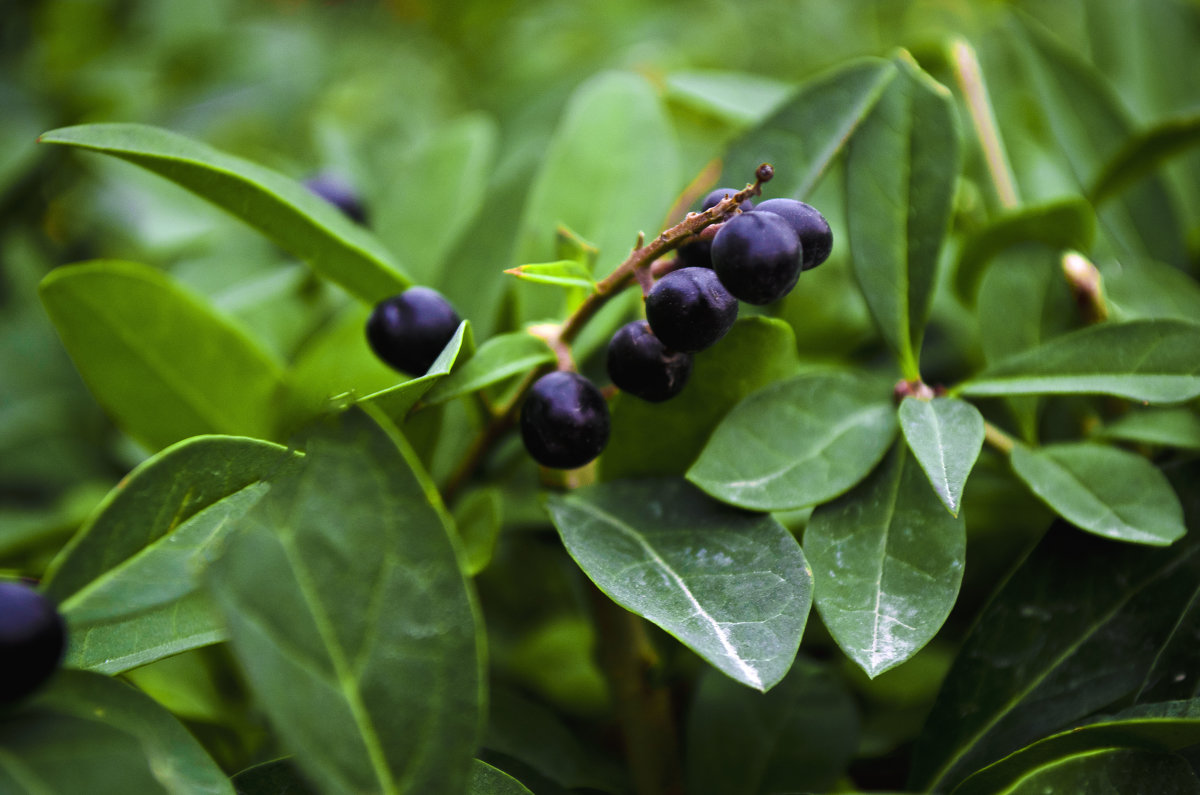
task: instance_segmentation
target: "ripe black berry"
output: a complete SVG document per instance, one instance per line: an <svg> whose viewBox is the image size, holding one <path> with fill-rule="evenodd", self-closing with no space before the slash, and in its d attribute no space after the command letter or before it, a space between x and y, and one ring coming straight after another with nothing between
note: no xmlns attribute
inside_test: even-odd
<svg viewBox="0 0 1200 795"><path fill-rule="evenodd" d="M736 216L725 222L714 238L712 252L713 266L721 282L733 296L748 303L759 305L768 304L786 295L795 285L801 270L801 246L798 236L787 221L777 214L757 211Z"/></svg>
<svg viewBox="0 0 1200 795"><path fill-rule="evenodd" d="M541 377L533 385L522 407L520 418L521 434L527 450L536 461L544 466L562 469L571 469L583 466L598 456L607 444L610 430L610 418L607 404L600 390L586 378L574 372L556 371Z"/></svg>
<svg viewBox="0 0 1200 795"><path fill-rule="evenodd" d="M331 173L325 172L306 180L304 184L311 192L332 204L352 220L360 224L366 224L367 218L365 209L358 194L350 184L341 178Z"/></svg>
<svg viewBox="0 0 1200 795"><path fill-rule="evenodd" d="M659 279L646 297L647 320L655 336L669 349L684 352L695 352L711 346L729 331L737 317L738 308L737 301L723 285L712 270L690 267L671 272Z"/></svg>
<svg viewBox="0 0 1200 795"><path fill-rule="evenodd" d="M412 375L424 374L453 336L461 321L454 309L440 293L427 287L411 287L403 293L384 300L375 306L367 322L366 331L369 344L379 358L397 370Z"/></svg>
<svg viewBox="0 0 1200 795"><path fill-rule="evenodd" d="M791 199L778 198L768 200L759 204L757 210L774 213L785 219L792 227L800 239L802 250L802 270L808 270L821 264L827 259L832 249L833 237L828 223L820 212L806 203Z"/></svg>
<svg viewBox="0 0 1200 795"><path fill-rule="evenodd" d="M60 663L66 644L66 629L62 618L50 600L31 588L13 582L0 582L0 704L14 703L33 692L52 675Z"/></svg>
<svg viewBox="0 0 1200 795"><path fill-rule="evenodd" d="M677 251L677 256L686 267L697 267L712 268L711 253L712 240L696 240L680 247ZM738 189L730 188L719 188L710 192L705 198L701 205L700 212L703 212L715 206L726 197L736 194ZM749 198L739 203L738 208L744 212L749 212L756 206Z"/></svg>
<svg viewBox="0 0 1200 795"><path fill-rule="evenodd" d="M662 402L678 394L685 386L692 369L693 354L671 351L654 335L646 322L639 320L626 324L613 335L607 350L607 371L614 384L622 390L651 402Z"/></svg>

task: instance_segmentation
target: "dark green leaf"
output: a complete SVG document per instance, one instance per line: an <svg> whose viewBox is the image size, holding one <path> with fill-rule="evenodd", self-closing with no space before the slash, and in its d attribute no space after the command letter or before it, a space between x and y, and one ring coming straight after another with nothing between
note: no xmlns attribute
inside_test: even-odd
<svg viewBox="0 0 1200 795"><path fill-rule="evenodd" d="M999 254L1011 247L1032 242L1041 243L1057 251L1068 249L1087 250L1091 245L1095 235L1095 215L1090 204L1084 199L1072 197L1040 205L1021 207L997 218L982 229L973 233L965 239L959 253L954 282L957 295L966 302L972 302L987 265Z"/></svg>
<svg viewBox="0 0 1200 795"><path fill-rule="evenodd" d="M543 339L523 330L493 337L482 344L471 359L452 373L438 382L425 396L424 403L431 405L441 403L479 390L515 375L524 374L555 360L555 354Z"/></svg>
<svg viewBox="0 0 1200 795"><path fill-rule="evenodd" d="M515 779L494 767L475 758L471 765L469 785L466 791L467 795L533 795L528 789Z"/></svg>
<svg viewBox="0 0 1200 795"><path fill-rule="evenodd" d="M818 76L802 86L772 115L733 143L724 159L723 184L739 187L752 179L757 165L768 161L776 167L776 174L770 186L771 194L801 198L809 196L834 159L839 155L886 88L896 77L896 67L887 61L872 58L855 61Z"/></svg>
<svg viewBox="0 0 1200 795"><path fill-rule="evenodd" d="M560 260L553 262L522 265L505 271L521 280L534 283L591 290L596 286L589 267L575 260Z"/></svg>
<svg viewBox="0 0 1200 795"><path fill-rule="evenodd" d="M224 433L272 439L276 432L273 402L282 388L281 367L239 328L150 267L134 263L107 261L60 267L49 274L41 284L41 299L77 367L98 401L128 433L155 451L191 436Z"/></svg>
<svg viewBox="0 0 1200 795"><path fill-rule="evenodd" d="M281 758L250 767L236 774L232 780L238 795L318 795L301 775L291 758Z"/></svg>
<svg viewBox="0 0 1200 795"><path fill-rule="evenodd" d="M612 600L668 631L725 674L744 684L765 692L780 681L792 665L811 604L811 575L797 541L771 517L746 513L714 502L679 479L643 479L636 481L618 481L550 497L547 506L569 552L582 569Z"/></svg>
<svg viewBox="0 0 1200 795"><path fill-rule="evenodd" d="M1104 166L1096 177L1089 191L1089 197L1093 202L1100 203L1120 192L1124 188L1156 170L1164 161L1190 148L1200 145L1200 114L1165 120L1131 137Z"/></svg>
<svg viewBox="0 0 1200 795"><path fill-rule="evenodd" d="M1200 702L1182 701L1147 705L1039 740L978 772L967 779L954 790L954 795L985 795L1002 791L1036 769L1062 758L1116 747L1152 751L1174 751L1200 743Z"/></svg>
<svg viewBox="0 0 1200 795"><path fill-rule="evenodd" d="M1200 451L1200 415L1191 409L1180 407L1176 408L1153 408L1135 409L1099 429L1096 434L1104 438L1147 444L1168 446Z"/></svg>
<svg viewBox="0 0 1200 795"><path fill-rule="evenodd" d="M878 379L838 372L806 373L762 389L737 405L715 430L700 457L687 473L687 478L713 496L739 507L760 510L783 510L821 503L850 489L883 457L895 434L896 416L889 385Z"/></svg>
<svg viewBox="0 0 1200 795"><path fill-rule="evenodd" d="M386 249L367 231L344 217L341 212L295 181L263 167L222 152L167 130L136 124L94 124L57 129L41 135L40 142L68 145L125 159L183 186L251 225L312 266L316 272L337 283L370 305L404 290L410 283Z"/></svg>
<svg viewBox="0 0 1200 795"><path fill-rule="evenodd" d="M148 696L115 679L84 672L62 670L38 696L0 715L0 791L17 795L76 795L80 793L169 793L173 795L233 795L233 789L225 775L183 725Z"/></svg>
<svg viewBox="0 0 1200 795"><path fill-rule="evenodd" d="M974 771L1139 690L1185 611L1195 602L1200 571L1200 537L1193 532L1168 550L1124 545L1076 531L1058 522L982 611L944 683L914 752L911 784L921 791L950 789ZM1182 474L1185 482L1196 474L1194 468Z"/></svg>
<svg viewBox="0 0 1200 795"><path fill-rule="evenodd" d="M980 452L984 438L984 421L977 409L969 403L951 398L936 398L926 401L909 397L903 401L898 412L901 428L910 448L926 474L934 490L950 512L957 517L960 508L962 492L969 474Z"/></svg>
<svg viewBox="0 0 1200 795"><path fill-rule="evenodd" d="M949 92L926 74L905 54L895 60L901 73L889 86L849 143L846 165L846 199L848 232L855 273L880 331L899 359L905 378L919 378L918 358L935 282L939 254L948 225L959 171L961 152L958 116Z"/></svg>
<svg viewBox="0 0 1200 795"><path fill-rule="evenodd" d="M803 540L813 568L816 604L824 623L845 653L872 678L910 658L936 634L956 601L964 569L966 540L964 520L949 515L931 490L922 470L903 445L898 444L884 464L849 494L814 511Z"/></svg>
<svg viewBox="0 0 1200 795"><path fill-rule="evenodd" d="M1178 403L1200 395L1200 325L1176 320L1139 320L1126 323L1093 325L1054 339L1028 351L1016 354L992 366L959 387L962 394L980 396L1036 394L1109 394L1152 403Z"/></svg>
<svg viewBox="0 0 1200 795"><path fill-rule="evenodd" d="M1053 445L1034 450L1019 445L1012 452L1011 460L1015 472L1050 508L1078 527L1101 536L1130 542L1166 546L1185 534L1182 509L1165 476L1146 459L1133 453L1099 444L1077 443Z"/></svg>
<svg viewBox="0 0 1200 795"><path fill-rule="evenodd" d="M831 789L854 754L858 740L859 718L854 700L837 673L824 665L799 657L786 677L769 694L760 694L739 686L712 671L702 677L690 712L686 753L688 792L698 795L753 795L784 792L823 792Z"/></svg>
<svg viewBox="0 0 1200 795"><path fill-rule="evenodd" d="M776 319L756 317L739 320L722 340L695 359L694 369L685 390L666 403L649 403L626 394L618 396L612 410L612 430L608 447L599 462L602 475L605 480L642 475L682 475L700 453L720 419L750 393L779 379L794 375L799 365L795 337L788 325Z"/></svg>
<svg viewBox="0 0 1200 795"><path fill-rule="evenodd" d="M211 592L228 623L233 649L261 705L299 765L321 790L340 792L461 792L478 735L482 697L482 636L470 586L462 574L448 520L433 489L404 440L394 430L386 432L359 411L350 411L315 429L306 440L304 465L292 476L279 480L239 525L220 561L210 567Z"/></svg>
<svg viewBox="0 0 1200 795"><path fill-rule="evenodd" d="M1185 759L1174 755L1150 751L1110 748L1086 752L1058 759L1031 772L1003 791L988 791L1008 795L1041 795L1060 792L1085 793L1100 795L1119 795L1136 792L1188 795L1200 792L1200 781Z"/></svg>

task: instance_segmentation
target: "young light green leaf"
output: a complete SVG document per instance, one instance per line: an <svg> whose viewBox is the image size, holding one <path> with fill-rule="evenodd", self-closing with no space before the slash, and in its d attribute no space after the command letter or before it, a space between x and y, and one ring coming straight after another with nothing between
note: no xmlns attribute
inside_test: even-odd
<svg viewBox="0 0 1200 795"><path fill-rule="evenodd" d="M1095 214L1090 203L1081 198L1071 197L1040 205L1021 207L998 217L982 229L971 234L964 241L958 257L954 285L959 298L966 302L973 302L981 279L987 267L998 254L1012 247L1032 242L1042 243L1056 250L1074 249L1083 251L1089 249L1095 236Z"/></svg>
<svg viewBox="0 0 1200 795"><path fill-rule="evenodd" d="M66 795L88 792L166 793L170 795L235 795L232 785L216 763L178 720L148 696L118 680L81 671L63 671L56 674L50 685L30 700L0 715L0 792L25 795Z"/></svg>
<svg viewBox="0 0 1200 795"><path fill-rule="evenodd" d="M475 758L471 765L469 782L465 795L533 795L533 793L518 781L502 771Z"/></svg>
<svg viewBox="0 0 1200 795"><path fill-rule="evenodd" d="M57 268L42 281L40 291L43 302L78 370L99 402L124 430L154 451L194 435L233 434L272 439L276 433L273 403L283 386L281 366L240 329L154 269L137 263L102 261Z"/></svg>
<svg viewBox="0 0 1200 795"><path fill-rule="evenodd" d="M1153 408L1135 409L1099 429L1096 434L1102 438L1146 444L1167 446L1200 451L1200 415L1187 407L1171 408Z"/></svg>
<svg viewBox="0 0 1200 795"><path fill-rule="evenodd" d="M544 364L554 362L555 354L543 339L523 330L493 337L480 346L471 359L451 374L440 380L424 397L424 404L435 405L474 392L515 375L527 373Z"/></svg>
<svg viewBox="0 0 1200 795"><path fill-rule="evenodd" d="M765 692L780 681L792 665L811 604L811 574L797 541L770 516L750 514L712 501L681 479L648 479L616 481L551 497L546 505L568 551L588 577L615 602L663 628L725 674L743 684Z"/></svg>
<svg viewBox="0 0 1200 795"><path fill-rule="evenodd" d="M958 115L949 91L931 79L906 53L896 59L900 74L889 86L849 143L846 164L846 199L848 234L855 273L879 329L898 357L906 379L919 378L918 357L932 298L940 249L947 229L958 176L961 151Z"/></svg>
<svg viewBox="0 0 1200 795"><path fill-rule="evenodd" d="M724 160L722 184L739 187L751 180L758 165L766 161L776 166L776 173L771 185L772 194L804 199L811 194L830 165L842 151L886 88L896 78L897 70L893 64L882 59L870 58L854 61L817 76L802 86L777 110L760 124L732 143Z"/></svg>
<svg viewBox="0 0 1200 795"><path fill-rule="evenodd" d="M399 424L420 400L443 379L449 375L465 351L468 357L474 349L474 339L469 321L463 321L437 358L425 374L361 398L360 403L374 407Z"/></svg>
<svg viewBox="0 0 1200 795"><path fill-rule="evenodd" d="M831 667L799 656L786 677L765 698L710 670L702 676L689 714L686 755L688 792L697 795L755 795L768 792L825 792L831 790L854 754L859 740L859 718L855 702L844 681Z"/></svg>
<svg viewBox="0 0 1200 795"><path fill-rule="evenodd" d="M931 400L920 400L909 397L902 402L898 412L900 426L909 446L937 494L951 514L957 516L960 510L962 492L969 474L980 452L984 438L984 421L977 409L969 403L951 398L935 398Z"/></svg>
<svg viewBox="0 0 1200 795"><path fill-rule="evenodd" d="M981 374L961 385L959 391L966 395L987 396L1034 394L1109 394L1152 403L1178 403L1200 396L1200 324L1174 320L1136 320L1125 323L1093 325L1053 339L1033 349L1016 354L984 370Z"/></svg>
<svg viewBox="0 0 1200 795"><path fill-rule="evenodd" d="M1130 137L1121 148L1104 166L1096 177L1088 193L1090 200L1098 204L1116 195L1123 189L1156 170L1165 160L1200 144L1200 115L1194 114L1166 120Z"/></svg>
<svg viewBox="0 0 1200 795"><path fill-rule="evenodd" d="M1060 758L1115 747L1153 749L1163 751L1176 751L1200 743L1200 702L1191 700L1146 705L1041 739L970 776L953 790L954 795L985 795L1002 791L1033 771Z"/></svg>
<svg viewBox="0 0 1200 795"><path fill-rule="evenodd" d="M883 465L850 493L815 510L804 535L805 550L813 567L816 608L843 651L872 678L910 658L934 636L946 619L958 595L965 562L966 533L963 519L949 515L930 489L926 477L904 446L898 444Z"/></svg>
<svg viewBox="0 0 1200 795"><path fill-rule="evenodd" d="M138 124L92 124L57 129L43 134L38 141L71 146L124 159L171 180L243 220L313 267L317 273L335 282L370 305L404 290L410 283L390 254L368 231L347 219L335 208L286 176L166 130Z"/></svg>
<svg viewBox="0 0 1200 795"><path fill-rule="evenodd" d="M1004 790L989 791L1001 795L1043 795L1047 793L1112 793L1139 792L1172 793L1178 795L1195 795L1200 792L1200 781L1185 758L1177 755L1148 750L1112 747L1067 756L1053 761L1030 772Z"/></svg>
<svg viewBox="0 0 1200 795"><path fill-rule="evenodd" d="M1116 448L1092 443L1053 444L1036 450L1017 445L1012 452L1011 460L1015 472L1051 509L1080 528L1104 537L1166 547L1186 533L1179 501L1163 473L1142 456Z"/></svg>
<svg viewBox="0 0 1200 795"><path fill-rule="evenodd" d="M455 506L453 517L461 541L466 574L473 576L484 570L492 560L502 525L502 512L503 498L499 489L489 487L471 493L459 501Z"/></svg>
<svg viewBox="0 0 1200 795"><path fill-rule="evenodd" d="M759 390L737 405L716 428L700 456L687 474L687 478L712 496L734 505L754 510L785 510L821 503L850 489L875 466L889 447L896 431L896 415L889 386L879 379L839 372L816 372L802 374Z"/></svg>
<svg viewBox="0 0 1200 795"><path fill-rule="evenodd" d="M604 480L645 475L682 475L701 452L714 427L740 401L756 390L795 373L799 366L794 333L786 323L774 318L754 317L740 319L724 338L697 358L688 384L680 394L668 402L652 403L625 395L618 397L612 409L612 429L608 447L599 464Z"/></svg>
<svg viewBox="0 0 1200 795"><path fill-rule="evenodd" d="M505 273L515 276L519 279L534 283L591 290L595 290L596 282L592 279L590 268L576 260L559 260L554 262L522 265L505 271Z"/></svg>
<svg viewBox="0 0 1200 795"><path fill-rule="evenodd" d="M462 792L479 731L482 697L482 636L472 591L462 572L451 527L433 487L405 441L392 429L385 431L363 413L353 409L318 426L303 440L306 456L296 472L273 483L272 489L242 520L223 557L209 568L210 591L226 620L235 653L260 703L284 744L320 790L338 792Z"/></svg>

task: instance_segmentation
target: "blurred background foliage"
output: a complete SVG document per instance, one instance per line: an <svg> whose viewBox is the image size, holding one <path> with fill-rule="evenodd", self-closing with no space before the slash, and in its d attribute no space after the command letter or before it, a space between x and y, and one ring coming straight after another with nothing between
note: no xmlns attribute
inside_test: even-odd
<svg viewBox="0 0 1200 795"><path fill-rule="evenodd" d="M284 362L294 362L313 340L357 336L364 310L248 228L183 190L125 163L35 144L38 133L69 124L116 121L160 125L301 179L326 171L338 174L362 191L372 227L416 279L441 289L473 323L477 341L511 327L519 315L505 270L538 249L522 238L526 207L556 130L580 86L603 86L614 72L645 85L665 110L672 150L623 187L628 196L663 195L686 202L714 184L725 145L781 105L806 79L848 59L907 48L927 71L951 87L947 42L962 37L977 49L1022 200L1034 203L1081 193L1070 157L1010 44L1013 12L1036 19L1099 76L1137 129L1200 111L1200 4L1194 0L790 0L577 0L398 0L323 2L300 0L5 0L0 19L0 528L0 568L36 573L107 489L146 454L112 425L87 393L37 299L37 283L56 265L94 258L130 259L160 268L245 326ZM882 349L849 271L845 247L777 312L794 327L802 359L877 358ZM860 753L882 755L914 734L954 650L936 642L903 669L872 682L849 677L868 709ZM1030 538L1003 539L1017 510L1040 516L1027 526L1044 527L1048 514L983 462L966 495L981 507L973 513L973 575L989 589L1008 557L989 562L987 539L1012 549ZM961 378L962 361L980 360L978 331L966 308L939 293L924 355L927 380ZM1200 236L1200 158L1193 148L1162 171L1185 237L1161 258L1196 274ZM980 229L999 211L977 145L971 142L953 221L958 233ZM501 654L518 659L568 647L574 660L589 642L588 628L561 621ZM811 199L843 231L840 180L829 179ZM571 685L580 714L595 709L590 668ZM571 200L602 218L589 182L581 179ZM1102 271L1117 259L1120 242L1100 240L1095 254ZM974 614L986 590L960 602L960 624ZM602 250L598 274L611 269L625 252ZM804 648L827 646L815 619Z"/></svg>

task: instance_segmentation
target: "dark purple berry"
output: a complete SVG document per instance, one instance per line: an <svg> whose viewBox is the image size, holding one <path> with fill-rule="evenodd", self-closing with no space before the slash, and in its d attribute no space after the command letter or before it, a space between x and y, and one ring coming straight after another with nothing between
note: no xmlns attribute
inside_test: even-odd
<svg viewBox="0 0 1200 795"><path fill-rule="evenodd" d="M684 352L696 352L711 346L729 331L737 317L738 309L737 301L721 283L713 270L691 267L670 272L657 281L646 298L647 321L655 336L669 349Z"/></svg>
<svg viewBox="0 0 1200 795"><path fill-rule="evenodd" d="M777 214L757 211L736 216L723 224L713 240L712 256L714 269L721 282L733 296L748 303L759 305L768 304L786 295L795 285L801 270L801 245L797 235L788 222Z"/></svg>
<svg viewBox="0 0 1200 795"><path fill-rule="evenodd" d="M662 402L678 394L686 384L692 370L693 356L689 353L671 351L655 336L646 322L639 320L626 324L613 335L607 350L607 371L614 384L622 390L650 402Z"/></svg>
<svg viewBox="0 0 1200 795"><path fill-rule="evenodd" d="M520 418L521 433L526 448L534 460L546 467L569 469L581 467L596 458L607 444L610 430L610 418L607 404L601 392L591 381L575 372L557 371L541 377L533 385L522 407Z"/></svg>
<svg viewBox="0 0 1200 795"><path fill-rule="evenodd" d="M64 621L50 600L38 592L21 584L10 582L0 582L0 704L14 703L35 691L54 673L62 659L66 644L66 629Z"/></svg>
<svg viewBox="0 0 1200 795"><path fill-rule="evenodd" d="M706 240L695 240L678 248L676 254L682 263L684 267L695 267L712 268L711 253L712 239ZM725 198L739 192L733 188L719 188L710 192L702 202L700 212L703 212L713 207ZM737 205L739 209L745 212L751 211L756 206L749 198Z"/></svg>
<svg viewBox="0 0 1200 795"><path fill-rule="evenodd" d="M833 238L830 226L822 214L810 205L793 199L778 198L768 200L759 204L756 209L763 212L770 212L787 220L799 237L802 249L802 270L808 270L822 264L828 257L832 248Z"/></svg>
<svg viewBox="0 0 1200 795"><path fill-rule="evenodd" d="M455 333L461 321L454 309L442 295L433 289L418 286L376 304L367 322L366 331L369 344L377 356L393 368L410 375L421 375L426 372Z"/></svg>
<svg viewBox="0 0 1200 795"><path fill-rule="evenodd" d="M738 193L738 189L732 188L718 188L710 192L705 198L701 205L701 213L715 206L725 198ZM745 199L737 206L741 211L746 212L754 209L755 206L751 199Z"/></svg>
<svg viewBox="0 0 1200 795"><path fill-rule="evenodd" d="M336 207L352 220L360 224L366 224L367 218L365 209L358 194L350 184L340 177L327 171L312 177L304 182L305 186L313 193Z"/></svg>

